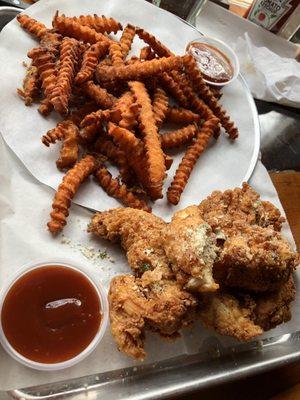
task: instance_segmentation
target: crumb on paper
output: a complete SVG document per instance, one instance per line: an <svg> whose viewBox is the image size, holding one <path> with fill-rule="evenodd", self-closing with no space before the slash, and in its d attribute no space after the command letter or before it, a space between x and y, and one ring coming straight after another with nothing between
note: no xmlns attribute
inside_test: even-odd
<svg viewBox="0 0 300 400"><path fill-rule="evenodd" d="M81 243L79 242L74 242L69 238L65 237L67 236L62 235L61 244L68 245L70 248L80 252L83 256L94 264L100 266L102 269L102 267L99 263L100 260L105 260L105 259L112 263L116 262L115 261L108 253L106 249L103 250L94 248L93 246L89 246Z"/></svg>

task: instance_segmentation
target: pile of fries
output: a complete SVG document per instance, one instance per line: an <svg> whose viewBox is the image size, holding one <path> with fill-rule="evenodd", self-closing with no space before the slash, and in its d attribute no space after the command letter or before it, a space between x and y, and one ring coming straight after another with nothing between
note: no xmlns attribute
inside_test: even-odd
<svg viewBox="0 0 300 400"><path fill-rule="evenodd" d="M218 138L222 126L233 141L238 135L238 130L218 102L221 93L205 83L194 59L191 55L176 56L152 35L144 30L129 24L123 30L120 23L113 19L95 15L68 17L56 13L52 22L53 28L49 29L43 24L24 14L19 14L17 18L22 28L39 40L39 46L28 52L31 63L27 70L22 89L17 90L27 106L39 101L39 112L45 117L54 111L65 119L41 137L46 147L58 141L62 142L60 156L56 167L66 172L53 200L49 230L55 235L65 226L71 201L83 181L92 174L104 190L127 206L151 211L145 199L154 201L163 197L163 184L173 159L165 153L170 149L188 146L167 193L168 201L173 204L178 203L194 166L210 141ZM141 49L138 56L128 56L136 34L147 45ZM108 161L119 168L119 177L113 178L107 167ZM163 133L159 132L165 123L178 124L178 129ZM122 32L112 38L108 34ZM114 38L120 36L119 41Z"/></svg>

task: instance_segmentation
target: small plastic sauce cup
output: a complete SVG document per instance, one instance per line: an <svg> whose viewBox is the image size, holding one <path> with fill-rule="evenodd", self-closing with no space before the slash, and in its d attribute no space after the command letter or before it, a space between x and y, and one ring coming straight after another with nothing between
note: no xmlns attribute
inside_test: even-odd
<svg viewBox="0 0 300 400"><path fill-rule="evenodd" d="M237 56L233 49L226 44L222 41L218 39L213 38L209 36L203 36L188 43L186 50L188 54L190 54L187 50L191 44L196 43L201 43L209 45L214 47L226 56L230 62L233 70L233 74L231 78L227 81L223 82L214 82L203 77L203 80L210 85L216 87L221 88L228 85L234 81L237 77L239 75L240 67L239 61Z"/></svg>
<svg viewBox="0 0 300 400"><path fill-rule="evenodd" d="M73 366L81 361L89 355L97 347L104 335L108 322L108 304L106 291L100 282L94 278L93 274L87 271L83 266L75 265L72 261L55 259L55 260L36 262L22 267L4 286L0 294L0 342L7 353L17 361L26 366L34 369L46 371L53 371L67 368ZM8 293L15 283L22 277L28 273L39 268L51 266L59 266L71 269L83 275L95 289L99 299L101 314L101 319L98 331L97 332L91 342L80 353L73 357L64 361L55 363L45 363L34 361L24 356L15 350L6 337L2 325L2 310L4 301Z"/></svg>

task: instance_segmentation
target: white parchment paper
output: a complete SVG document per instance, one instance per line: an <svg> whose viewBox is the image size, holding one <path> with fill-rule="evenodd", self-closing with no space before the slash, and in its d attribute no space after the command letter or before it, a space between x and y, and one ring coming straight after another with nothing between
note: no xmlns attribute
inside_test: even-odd
<svg viewBox="0 0 300 400"><path fill-rule="evenodd" d="M40 138L46 131L55 126L58 117L54 114L45 119L36 110L36 106L26 107L16 93L16 87L20 86L25 72L21 62L27 59L26 55L28 50L38 44L19 27L18 21L14 20L4 28L0 36L0 81L1 85L0 98L0 130L7 143L34 176L41 182L53 188L57 187L63 176L54 165L58 157L60 144L46 148L41 142ZM175 207L169 205L165 197L154 205L153 212L168 219L178 207L184 207L194 202L201 196L207 196L213 189L224 189L226 185L239 186L251 168L255 168L252 160L255 149L255 133L253 115L250 108L250 99L240 78L224 90L222 102L239 128L240 138L233 145L225 134L221 135L217 143L213 143L201 157L190 178L179 206ZM69 15L77 15L89 13L103 14L114 17L124 25L129 22L145 28L154 34L177 54L183 54L188 42L199 37L199 33L173 15L146 2L138 0L132 0L125 5L123 0L49 0L41 0L25 12L50 26L52 17L57 9ZM100 210L118 206L118 202L105 194L99 186L91 182L84 185L74 200L77 204ZM170 183L183 154L182 152L174 154L174 162L164 186L166 190ZM138 54L137 50L143 46L142 42L136 37L132 51ZM236 169L236 159L240 160Z"/></svg>
<svg viewBox="0 0 300 400"><path fill-rule="evenodd" d="M113 275L129 272L125 257L119 246L113 245L95 238L86 233L86 227L91 217L92 213L76 205L71 207L69 220L63 235L53 239L45 228L54 191L33 177L0 137L0 285L23 265L38 259L66 258L82 265L95 273L107 288ZM136 365L140 365L123 354L118 352L108 329L103 340L92 354L78 365L66 370L52 373L32 370L17 363L0 348L0 390L20 388L59 381ZM207 340L213 338L224 346L231 346L236 342L231 339L221 337L197 324L193 329L184 332L182 338L173 343L162 341L158 336L147 334L146 348L148 355L145 363L151 363L183 354L192 354L206 348ZM250 181L254 188L262 194L262 198L271 201L281 208L276 192L264 167L259 162ZM285 333L293 332L299 329L300 317L296 310L300 303L300 296L298 295L293 308L293 320L267 333L263 337L271 337ZM15 130L20 123L25 133L32 134L26 125L32 119L31 127L39 123L37 118L29 108L27 112L27 119L11 126L9 133L17 138ZM152 8L145 4L144 27L156 26L157 20L151 16ZM90 8L87 3L95 3L81 1L83 8L82 12L102 12L99 8L104 2L98 1L99 7ZM216 183L221 189L231 188L233 185L226 175ZM31 152L31 162L34 163L41 150L38 146L33 145ZM203 196L199 191L198 197L191 197L188 204L199 203ZM289 227L285 224L283 232L292 243L293 241ZM43 1L38 5L47 13L50 2ZM108 258L103 260L97 256L99 250L108 252ZM106 2L108 9L107 14L117 16L109 12L115 1ZM60 8L64 12L71 1L64 1ZM48 171L49 176L56 173L53 163ZM1 37L0 52L7 47ZM132 1L126 4L130 10L130 4L144 4L139 1ZM164 18L163 29L167 29L169 23ZM12 102L10 112L18 114ZM219 148L221 155L228 157L228 153ZM210 175L206 175L200 185L204 185ZM3 114L1 110L1 129L4 125ZM235 156L238 161L243 155L239 152ZM172 47L172 37L165 42ZM41 133L35 132L37 144ZM41 169L46 159L39 159ZM5 66L1 53L1 69ZM13 78L15 82L21 78L21 72L17 78ZM245 137L252 135L250 131L245 133ZM14 42L15 47L19 47L19 42ZM25 143L20 139L20 148ZM77 13L75 7L71 14ZM5 105L1 98L1 107ZM77 4L77 1L72 0L72 4ZM21 62L23 58L21 57L16 61ZM102 204L101 208L109 207ZM242 168L242 162L237 164ZM236 174L233 169L230 174ZM98 198L104 198L101 193ZM56 0L50 3L57 4ZM4 76L0 74L2 81Z"/></svg>

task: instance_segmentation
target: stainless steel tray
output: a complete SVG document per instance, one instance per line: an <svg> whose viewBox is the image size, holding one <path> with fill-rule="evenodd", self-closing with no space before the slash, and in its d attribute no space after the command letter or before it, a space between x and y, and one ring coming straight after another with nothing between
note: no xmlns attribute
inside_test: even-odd
<svg viewBox="0 0 300 400"><path fill-rule="evenodd" d="M234 380L239 378L243 378L300 360L300 331L290 334L286 334L275 338L243 344L226 349L219 346L217 342L207 347L206 351L190 356L178 357L159 363L124 369L102 374L89 376L57 383L19 390L13 390L4 394L6 399L12 398L20 400L46 400L71 398L75 400L87 399L126 400L141 400L163 399Z"/></svg>
<svg viewBox="0 0 300 400"><path fill-rule="evenodd" d="M76 399L97 399L103 398L107 400L120 398L126 400L166 398L237 379L242 378L283 365L300 360L300 331L290 334L286 334L275 338L238 345L227 349L222 348L216 339L206 346L205 350L194 355L177 357L153 364L144 364L140 366L108 372L50 384L5 392L0 392L0 400L11 398L29 400L44 400L69 398ZM9 7L0 7L0 19L9 13L12 20L18 11ZM257 157L253 158L254 168ZM258 117L256 127L259 132ZM259 147L259 133L258 135L258 143L255 147ZM252 111L257 115L256 109Z"/></svg>

